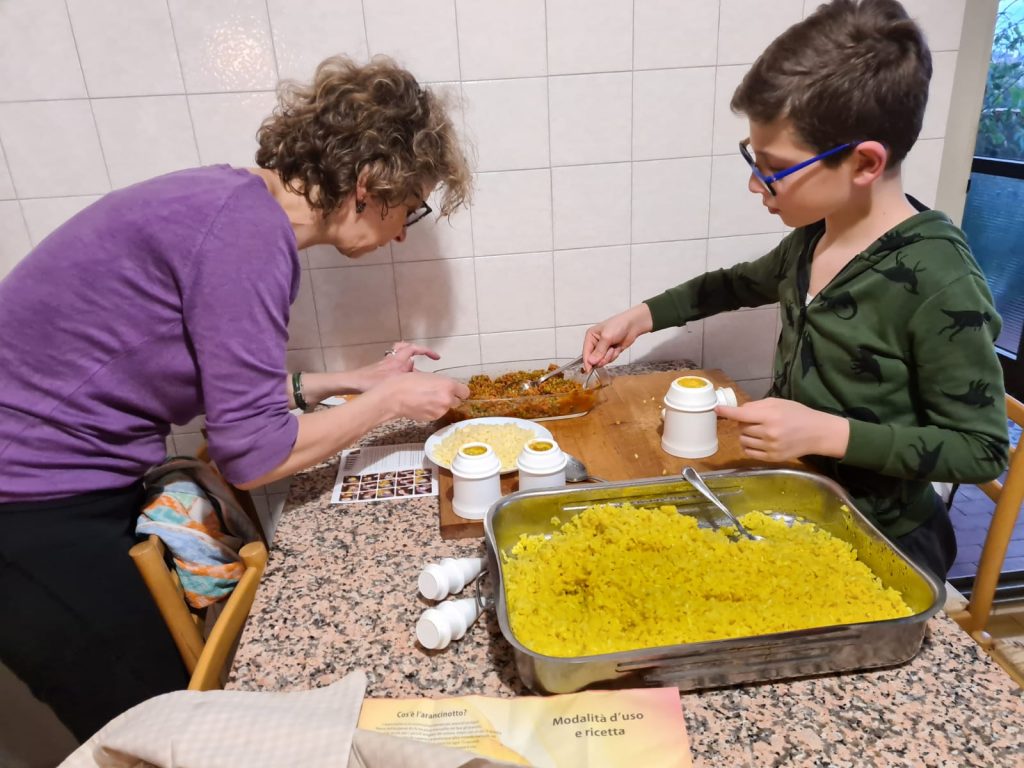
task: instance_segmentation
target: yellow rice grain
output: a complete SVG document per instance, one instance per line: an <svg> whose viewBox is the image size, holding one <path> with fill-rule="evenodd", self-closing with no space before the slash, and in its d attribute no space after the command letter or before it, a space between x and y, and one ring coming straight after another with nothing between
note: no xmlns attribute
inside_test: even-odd
<svg viewBox="0 0 1024 768"><path fill-rule="evenodd" d="M849 544L808 523L785 524L757 511L741 517L746 528L765 537L763 541L728 538L727 532L699 528L695 518L681 514L672 506L638 509L626 504L591 506L549 535L522 535L502 564L512 630L524 646L543 655L571 657L895 618L912 614L897 591L883 586Z"/></svg>

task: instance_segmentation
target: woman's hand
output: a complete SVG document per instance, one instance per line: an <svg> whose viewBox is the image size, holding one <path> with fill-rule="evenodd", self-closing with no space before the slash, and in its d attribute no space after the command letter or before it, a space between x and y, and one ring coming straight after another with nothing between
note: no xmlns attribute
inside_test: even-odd
<svg viewBox="0 0 1024 768"><path fill-rule="evenodd" d="M282 463L262 476L239 486L244 489L254 488L290 475L336 453L356 441L374 427L398 417L405 417L418 421L430 421L440 417L470 395L466 385L449 378L429 373L412 371L387 377L377 385L345 406L300 415L298 436L290 454Z"/></svg>
<svg viewBox="0 0 1024 768"><path fill-rule="evenodd" d="M441 359L438 354L429 348L405 342L397 342L380 361L353 370L323 373L303 372L302 383L304 399L311 406L331 396L361 393L374 388L382 382L399 375L414 371L414 357L422 355L434 360ZM293 408L295 404L291 394L291 376L286 379L286 391L288 392L290 404Z"/></svg>
<svg viewBox="0 0 1024 768"><path fill-rule="evenodd" d="M602 367L611 363L643 333L650 332L653 327L653 321L649 309L646 304L641 303L588 329L585 335L583 350L583 371L588 372L595 367Z"/></svg>
<svg viewBox="0 0 1024 768"><path fill-rule="evenodd" d="M387 410L389 418L403 417L418 421L430 421L441 417L451 408L456 406L469 397L469 389L465 384L446 377L430 373L413 371L405 375L388 378L372 389L365 397L380 398L381 403Z"/></svg>
<svg viewBox="0 0 1024 768"><path fill-rule="evenodd" d="M440 355L429 348L403 341L396 343L380 361L371 364L351 371L353 378L361 387L361 391L365 391L396 375L411 372L415 370L414 358L420 355L425 356L433 360L440 360Z"/></svg>
<svg viewBox="0 0 1024 768"><path fill-rule="evenodd" d="M738 422L741 426L740 444L749 457L765 461L784 461L812 454L840 458L845 455L849 439L849 423L845 418L815 410L791 400L776 398L766 398L736 407L719 406L715 409L719 416Z"/></svg>

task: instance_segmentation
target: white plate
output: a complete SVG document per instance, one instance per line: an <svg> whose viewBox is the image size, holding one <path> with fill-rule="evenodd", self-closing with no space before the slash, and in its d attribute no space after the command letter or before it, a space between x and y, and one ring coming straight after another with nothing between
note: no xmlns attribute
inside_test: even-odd
<svg viewBox="0 0 1024 768"><path fill-rule="evenodd" d="M426 456L430 461L439 466L450 470L450 463L443 463L434 459L432 454L442 440L455 431L469 426L482 425L499 425L510 424L533 431L535 438L553 440L551 432L541 425L533 421L511 417L481 417L454 423L439 430L426 439L424 447ZM516 470L512 469L502 470L502 475Z"/></svg>

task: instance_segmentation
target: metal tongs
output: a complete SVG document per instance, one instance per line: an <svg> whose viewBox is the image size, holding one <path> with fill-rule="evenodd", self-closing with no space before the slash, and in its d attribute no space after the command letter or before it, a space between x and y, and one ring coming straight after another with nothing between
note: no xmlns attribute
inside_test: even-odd
<svg viewBox="0 0 1024 768"><path fill-rule="evenodd" d="M524 393L529 393L537 388L543 383L556 375L576 366L581 365L583 361L583 355L553 370L548 372L533 380L525 381L520 385L521 389Z"/></svg>

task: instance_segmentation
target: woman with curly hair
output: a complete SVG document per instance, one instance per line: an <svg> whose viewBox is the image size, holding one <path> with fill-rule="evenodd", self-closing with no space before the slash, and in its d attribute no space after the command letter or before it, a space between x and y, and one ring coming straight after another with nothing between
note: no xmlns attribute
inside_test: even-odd
<svg viewBox="0 0 1024 768"><path fill-rule="evenodd" d="M300 283L299 249L326 243L353 259L404 236L407 228L430 212L425 199L440 184L440 214L449 215L469 198L470 174L449 117L439 98L387 58L361 66L339 56L321 63L311 84L283 87L278 108L259 130L258 168L207 167L176 172L110 193L72 218L32 250L0 284L0 610L6 626L0 637L1 658L83 741L114 716L150 696L185 686L188 679L171 638L127 555L143 496L142 475L164 458L167 431L205 412L210 453L227 479L243 489L266 484L330 457L372 428L393 418L434 419L469 395L463 383L412 369L415 355L438 356L424 347L400 343L378 364L347 372L287 374L285 364L289 309ZM349 391L365 393L343 407L295 416L290 410Z"/></svg>

